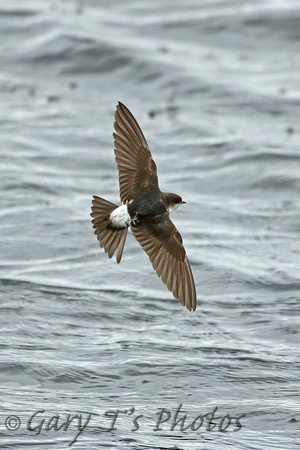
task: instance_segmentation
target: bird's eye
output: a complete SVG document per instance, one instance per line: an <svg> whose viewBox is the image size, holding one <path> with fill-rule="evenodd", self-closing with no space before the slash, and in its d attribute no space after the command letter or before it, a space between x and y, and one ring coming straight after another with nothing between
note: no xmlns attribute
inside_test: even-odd
<svg viewBox="0 0 300 450"><path fill-rule="evenodd" d="M182 200L180 197L175 199L175 203L180 203Z"/></svg>

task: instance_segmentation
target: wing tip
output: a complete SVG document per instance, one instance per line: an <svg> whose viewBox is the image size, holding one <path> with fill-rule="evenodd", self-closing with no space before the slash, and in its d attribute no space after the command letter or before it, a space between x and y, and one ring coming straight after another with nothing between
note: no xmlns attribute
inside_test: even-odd
<svg viewBox="0 0 300 450"><path fill-rule="evenodd" d="M192 300L191 304L188 305L190 306L186 305L185 305L187 309L191 312L194 312L197 308L197 298L196 298Z"/></svg>
<svg viewBox="0 0 300 450"><path fill-rule="evenodd" d="M118 104L116 106L116 110L115 115L121 111L122 112L128 112L126 111L130 112L128 108L120 101L118 101Z"/></svg>
<svg viewBox="0 0 300 450"><path fill-rule="evenodd" d="M196 310L197 306L197 300L196 291L192 298L184 298L182 299L178 298L179 302L188 309L189 312L193 312Z"/></svg>

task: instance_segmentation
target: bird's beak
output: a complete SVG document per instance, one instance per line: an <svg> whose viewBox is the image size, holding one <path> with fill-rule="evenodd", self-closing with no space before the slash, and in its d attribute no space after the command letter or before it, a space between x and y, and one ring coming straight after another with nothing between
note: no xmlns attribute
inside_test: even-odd
<svg viewBox="0 0 300 450"><path fill-rule="evenodd" d="M186 204L186 202L184 201L182 201L182 204Z"/></svg>

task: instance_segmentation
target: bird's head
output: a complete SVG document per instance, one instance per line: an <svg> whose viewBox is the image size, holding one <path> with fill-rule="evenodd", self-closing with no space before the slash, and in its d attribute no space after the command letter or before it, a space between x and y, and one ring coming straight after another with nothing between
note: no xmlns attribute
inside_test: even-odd
<svg viewBox="0 0 300 450"><path fill-rule="evenodd" d="M169 194L164 194L166 195L165 202L167 210L169 214L174 211L181 205L186 203L186 202L182 200L182 199L179 195L171 193L167 193Z"/></svg>

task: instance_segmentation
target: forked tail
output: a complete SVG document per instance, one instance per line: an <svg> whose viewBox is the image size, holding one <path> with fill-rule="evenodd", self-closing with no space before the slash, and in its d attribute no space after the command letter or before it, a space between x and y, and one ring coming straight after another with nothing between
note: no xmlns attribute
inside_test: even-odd
<svg viewBox="0 0 300 450"><path fill-rule="evenodd" d="M92 203L93 203L91 216L93 217L92 223L95 230L94 233L97 235L101 248L102 246L110 259L115 253L117 263L120 263L126 239L128 228L117 228L113 227L110 217L111 212L117 208L118 206L106 200L94 195Z"/></svg>

